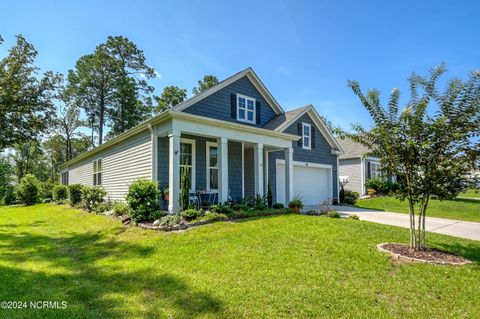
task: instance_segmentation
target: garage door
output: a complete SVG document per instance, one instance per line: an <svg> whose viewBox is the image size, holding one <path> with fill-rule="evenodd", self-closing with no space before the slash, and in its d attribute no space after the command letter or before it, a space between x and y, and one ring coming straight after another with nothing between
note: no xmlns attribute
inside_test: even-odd
<svg viewBox="0 0 480 319"><path fill-rule="evenodd" d="M320 167L309 166L305 163L295 162L293 168L293 195L301 195L304 205L318 205L327 200L331 201L332 197L331 191L331 169ZM277 202L284 203L285 199L285 165L281 162L277 162L276 173L276 186Z"/></svg>

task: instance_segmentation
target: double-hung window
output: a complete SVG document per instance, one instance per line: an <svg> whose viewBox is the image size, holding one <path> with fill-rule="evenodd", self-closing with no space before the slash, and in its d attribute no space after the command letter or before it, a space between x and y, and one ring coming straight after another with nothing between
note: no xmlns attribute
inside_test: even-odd
<svg viewBox="0 0 480 319"><path fill-rule="evenodd" d="M213 191L218 191L218 148L216 143L207 142L207 159L206 157L207 163L207 189Z"/></svg>
<svg viewBox="0 0 480 319"><path fill-rule="evenodd" d="M311 125L307 123L302 123L302 148L305 149L311 149L312 140L311 131Z"/></svg>
<svg viewBox="0 0 480 319"><path fill-rule="evenodd" d="M237 95L237 120L240 121L254 124L256 119L255 120L256 114L256 100L253 98L238 94Z"/></svg>
<svg viewBox="0 0 480 319"><path fill-rule="evenodd" d="M377 162L370 162L370 178L382 177L381 170L381 164Z"/></svg>
<svg viewBox="0 0 480 319"><path fill-rule="evenodd" d="M98 186L102 185L102 158L93 161L93 184L94 186Z"/></svg>
<svg viewBox="0 0 480 319"><path fill-rule="evenodd" d="M190 190L192 191L195 184L195 165L194 167L195 161L195 144L193 140L182 139L180 146L180 186L181 184L181 180L184 173L186 169L188 172L190 183Z"/></svg>

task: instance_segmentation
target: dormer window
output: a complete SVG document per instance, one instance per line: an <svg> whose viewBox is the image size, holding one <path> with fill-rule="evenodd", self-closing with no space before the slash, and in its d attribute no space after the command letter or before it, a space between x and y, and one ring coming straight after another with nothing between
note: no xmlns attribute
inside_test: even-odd
<svg viewBox="0 0 480 319"><path fill-rule="evenodd" d="M256 102L254 98L248 97L243 95L237 94L237 120L240 121L254 124L256 120L255 117L256 113L255 106Z"/></svg>
<svg viewBox="0 0 480 319"><path fill-rule="evenodd" d="M307 123L302 123L302 148L305 149L311 149L312 140L311 131L311 125Z"/></svg>

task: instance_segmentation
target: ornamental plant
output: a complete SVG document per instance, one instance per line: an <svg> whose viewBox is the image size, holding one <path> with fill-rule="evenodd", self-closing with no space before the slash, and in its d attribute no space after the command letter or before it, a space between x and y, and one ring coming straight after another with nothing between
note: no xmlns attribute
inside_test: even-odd
<svg viewBox="0 0 480 319"><path fill-rule="evenodd" d="M132 218L136 221L147 221L152 220L156 217L155 213L158 209L158 202L160 193L157 182L140 179L133 182L129 187L128 193L126 197L127 202L130 206Z"/></svg>
<svg viewBox="0 0 480 319"><path fill-rule="evenodd" d="M40 189L39 182L35 176L31 174L26 174L21 180L17 190L17 196L20 201L26 205L31 205L37 203L39 198L40 193Z"/></svg>

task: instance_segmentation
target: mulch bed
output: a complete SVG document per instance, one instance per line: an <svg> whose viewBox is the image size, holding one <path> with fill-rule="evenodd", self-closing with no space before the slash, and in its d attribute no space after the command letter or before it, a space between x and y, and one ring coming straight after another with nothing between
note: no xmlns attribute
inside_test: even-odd
<svg viewBox="0 0 480 319"><path fill-rule="evenodd" d="M393 258L405 260L413 262L419 262L435 264L448 265L462 265L469 264L472 262L465 258L445 252L438 250L430 248L426 248L420 251L414 251L410 250L409 246L404 244L388 243L378 244L377 247L379 251L391 254Z"/></svg>

